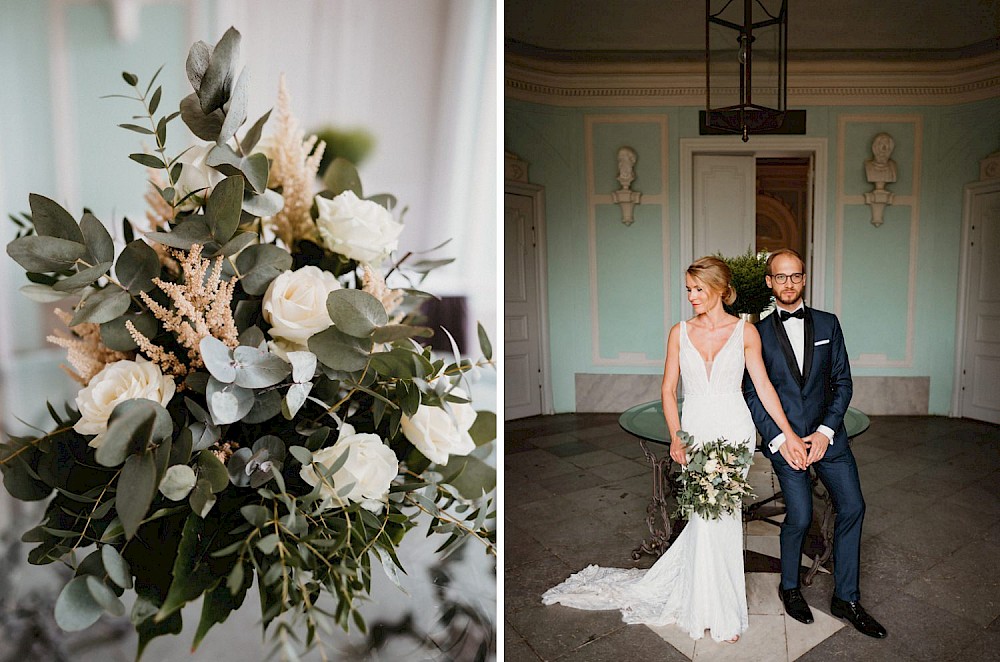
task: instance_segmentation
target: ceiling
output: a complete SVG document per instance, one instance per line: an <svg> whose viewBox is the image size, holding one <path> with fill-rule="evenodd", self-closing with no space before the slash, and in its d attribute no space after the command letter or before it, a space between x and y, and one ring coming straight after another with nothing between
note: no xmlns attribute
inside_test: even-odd
<svg viewBox="0 0 1000 662"><path fill-rule="evenodd" d="M1000 50L1000 0L794 0L789 0L789 59L879 59L912 60L953 59ZM504 28L507 52L561 60L642 60L683 61L703 58L705 31L705 4L696 0L504 0ZM769 7L775 0L762 0Z"/></svg>

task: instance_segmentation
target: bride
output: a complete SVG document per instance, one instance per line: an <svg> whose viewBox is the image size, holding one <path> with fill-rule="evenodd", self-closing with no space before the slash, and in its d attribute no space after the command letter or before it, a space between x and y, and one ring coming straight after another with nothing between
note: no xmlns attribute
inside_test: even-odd
<svg viewBox="0 0 1000 662"><path fill-rule="evenodd" d="M789 425L762 361L758 330L724 311L723 304L736 300L729 267L719 258L710 256L697 259L686 271L687 296L696 316L671 327L661 391L664 414L671 441L670 458L683 465L687 463L686 450L677 433L682 429L690 434L696 444L723 438L734 447L755 444L755 428L741 391L745 368L767 411L787 437L798 438ZM620 609L625 622L657 626L676 624L697 640L709 629L714 640L735 643L748 626L747 606L744 575L741 513L724 513L719 519L707 520L695 513L665 554L649 570L587 567L542 595L542 602L592 610ZM679 414L676 395L679 378L684 385L683 414Z"/></svg>

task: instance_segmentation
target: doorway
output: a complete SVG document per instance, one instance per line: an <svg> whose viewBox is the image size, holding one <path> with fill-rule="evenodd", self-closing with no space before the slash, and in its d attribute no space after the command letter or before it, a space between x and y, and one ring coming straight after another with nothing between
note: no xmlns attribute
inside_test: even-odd
<svg viewBox="0 0 1000 662"><path fill-rule="evenodd" d="M683 265L700 256L721 251L724 255L741 255L749 247L760 250L789 246L803 254L809 275L806 297L812 306L825 307L827 139L780 136L754 136L749 143L743 143L737 136L713 137L681 139L680 198L680 252Z"/></svg>

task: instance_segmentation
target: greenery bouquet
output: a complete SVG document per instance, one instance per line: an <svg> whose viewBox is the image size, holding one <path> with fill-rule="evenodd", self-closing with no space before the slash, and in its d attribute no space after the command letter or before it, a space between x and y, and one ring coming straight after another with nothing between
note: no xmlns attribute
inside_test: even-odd
<svg viewBox="0 0 1000 662"><path fill-rule="evenodd" d="M79 219L51 199L34 193L7 252L28 274L24 293L40 301L69 300L71 308L60 314L69 328L49 338L67 349L70 373L82 387L64 412L49 404L55 428L36 437L13 437L0 447L4 486L15 498L31 501L50 498L41 523L24 534L31 564L66 563L75 573L55 602L55 620L66 630L86 629L104 613L124 614L123 592L136 592L130 618L139 635L138 654L158 635L181 632L181 606L200 597L204 601L193 646L243 602L256 578L265 629L286 652L301 633L308 648L336 627L364 626L356 605L369 591L373 565L394 579L400 564L396 551L403 536L426 520L429 533L443 533L442 555L472 537L495 555L495 471L488 463L496 426L494 413L474 410L468 394L470 373L493 364L489 339L479 326L480 360L463 359L453 340L454 358L437 358L417 341L434 333L415 322L414 312L424 294L415 288L426 271L446 260L391 260L402 227L391 194L365 197L354 165L340 158L329 165L319 192L314 191L323 144L299 131L282 83L276 129L261 140L270 111L247 127L247 75L238 68L240 33L231 28L214 47L200 41L190 49L185 70L194 90L173 113L159 114L162 88L126 72L122 76L144 111L123 127L155 146L130 158L150 170L148 226L141 236L126 219L123 246L116 245L104 224L86 210ZM172 157L167 148L168 129L179 116L200 142ZM407 286L392 288L385 277Z"/></svg>
<svg viewBox="0 0 1000 662"><path fill-rule="evenodd" d="M744 470L751 464L754 451L752 445L743 445L736 447L721 439L697 445L688 433L679 430L678 434L687 448L688 463L683 468L678 478L679 488L676 492L677 506L674 517L689 519L694 512L706 519L717 519L724 513L741 512L744 497L753 498L754 494L744 475Z"/></svg>

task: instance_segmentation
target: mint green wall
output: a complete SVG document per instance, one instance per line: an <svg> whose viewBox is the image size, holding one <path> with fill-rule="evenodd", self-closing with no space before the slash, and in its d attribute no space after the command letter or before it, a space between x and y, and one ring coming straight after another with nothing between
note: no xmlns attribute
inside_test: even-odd
<svg viewBox="0 0 1000 662"><path fill-rule="evenodd" d="M854 367L856 376L930 376L930 413L948 414L952 395L963 185L978 179L979 160L1000 147L1000 99L939 107L808 107L808 136L828 139L826 300L813 305L831 310L835 305L838 148L841 117L860 116L844 123L843 236L841 275L841 317L852 360L863 354L883 355L887 363L905 359L910 262L911 218L917 214L912 367ZM557 413L575 410L575 373L660 373L661 366L595 365L592 358L588 216L586 189L585 119L586 115L633 114L667 115L668 133L668 292L664 292L662 234L657 213L650 209L648 223L639 204L636 223L628 229L615 220L616 209L597 208L597 247L600 356L609 357L621 352L643 352L650 358L664 355L663 305L667 306L671 323L691 313L683 297L679 244L679 139L697 136L697 108L566 108L508 100L506 104L504 147L529 163L529 181L545 186L549 311L554 405ZM898 164L898 181L887 187L898 196L909 196L918 185L917 205L901 204L887 207L882 227L871 226L868 206L849 202L871 188L864 176L863 160L871 157L871 138L880 131L888 131L896 141L892 157ZM657 145L622 142L638 150L636 191L660 180ZM595 136L595 159L615 163ZM597 190L609 192L617 186L613 171ZM921 154L919 182L914 182L914 157ZM913 123L899 117L918 116L921 128L919 138Z"/></svg>

